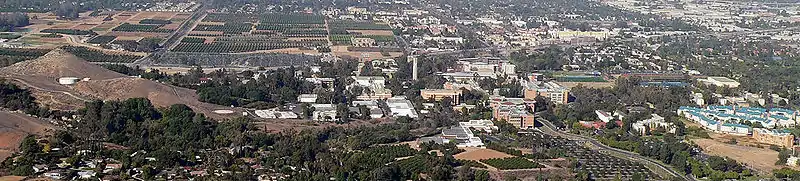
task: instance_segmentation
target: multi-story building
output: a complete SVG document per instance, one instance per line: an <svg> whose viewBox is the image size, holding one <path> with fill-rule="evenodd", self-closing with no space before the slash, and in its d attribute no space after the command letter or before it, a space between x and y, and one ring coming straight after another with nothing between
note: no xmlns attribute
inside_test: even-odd
<svg viewBox="0 0 800 181"><path fill-rule="evenodd" d="M785 130L772 130L759 128L755 128L753 131L753 138L762 143L770 144L780 146L787 148L792 148L794 145L794 136L789 132Z"/></svg>
<svg viewBox="0 0 800 181"><path fill-rule="evenodd" d="M392 97L391 90L385 88L386 79L381 76L353 76L352 78L356 81L352 85L348 86L348 89L351 89L352 87L359 86L363 88L362 94L357 96L356 99L361 100L373 100L386 99Z"/></svg>
<svg viewBox="0 0 800 181"><path fill-rule="evenodd" d="M455 104L459 104L459 100L461 95L462 94L460 90L444 89L424 89L420 91L420 93L421 97L425 99L433 99L437 101L440 101L447 97L451 98L453 102L451 103Z"/></svg>
<svg viewBox="0 0 800 181"><path fill-rule="evenodd" d="M569 99L569 90L565 87L561 86L554 82L547 82L529 81L521 80L521 84L524 88L524 98L531 99L535 99L536 97L543 96L550 99L552 101L557 104L564 104L568 103Z"/></svg>
<svg viewBox="0 0 800 181"><path fill-rule="evenodd" d="M312 107L314 108L314 112L312 114L312 119L315 121L334 122L339 120L339 117L336 111L336 105L332 104L313 104Z"/></svg>
<svg viewBox="0 0 800 181"><path fill-rule="evenodd" d="M725 77L709 77L705 79L699 79L697 80L707 85L714 85L718 87L737 88L740 84L740 83L732 79Z"/></svg>
<svg viewBox="0 0 800 181"><path fill-rule="evenodd" d="M521 129L530 129L534 128L535 120L534 115L524 110L513 108L511 108L507 113L500 115L500 120L504 120L509 123Z"/></svg>
<svg viewBox="0 0 800 181"><path fill-rule="evenodd" d="M640 121L637 122L632 124L632 129L643 135L649 130L650 131L657 130L660 126L660 128L664 128L667 133L675 133L676 128L672 123L666 122L664 118L662 116L655 114L651 114L651 118Z"/></svg>
<svg viewBox="0 0 800 181"><path fill-rule="evenodd" d="M496 120L503 120L512 124L521 129L530 129L534 127L535 120L533 114L532 115L534 105L534 101L522 98L492 98L489 106L493 108L493 118Z"/></svg>

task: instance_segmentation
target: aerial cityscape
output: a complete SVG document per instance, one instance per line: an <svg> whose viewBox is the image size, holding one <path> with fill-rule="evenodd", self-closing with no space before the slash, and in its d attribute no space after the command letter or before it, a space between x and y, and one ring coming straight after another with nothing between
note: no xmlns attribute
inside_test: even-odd
<svg viewBox="0 0 800 181"><path fill-rule="evenodd" d="M800 180L800 15L800 0L377 0L314 0L292 1L256 0L3 0L0 7L0 180L303 180L447 180L470 181L564 180L703 181L744 180L749 181Z"/></svg>

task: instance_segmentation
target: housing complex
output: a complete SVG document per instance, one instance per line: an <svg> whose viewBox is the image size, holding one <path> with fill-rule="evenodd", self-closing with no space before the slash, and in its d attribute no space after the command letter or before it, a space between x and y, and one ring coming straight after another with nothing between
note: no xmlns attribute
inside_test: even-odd
<svg viewBox="0 0 800 181"><path fill-rule="evenodd" d="M705 129L720 133L739 135L751 135L760 142L770 144L782 146L793 146L794 136L779 128L783 128L793 126L797 124L797 111L780 108L774 108L770 109L750 107L722 106L708 106L703 108L683 106L678 109L677 113L682 116L701 125Z"/></svg>

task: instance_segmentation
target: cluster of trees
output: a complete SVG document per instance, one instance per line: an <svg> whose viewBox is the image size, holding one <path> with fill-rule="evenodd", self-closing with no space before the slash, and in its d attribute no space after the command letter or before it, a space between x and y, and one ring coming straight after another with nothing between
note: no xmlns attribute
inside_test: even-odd
<svg viewBox="0 0 800 181"><path fill-rule="evenodd" d="M222 122L211 120L182 104L163 108L156 108L145 98L136 98L123 101L90 101L78 113L80 120L70 132L58 132L52 142L67 153L46 152L40 143L33 141L23 141L22 148L24 154L37 153L4 161L2 169L15 170L14 175L28 175L32 173L31 166L42 162L57 163L59 157L68 157L79 150L86 149L95 151L87 155L68 159L77 166L82 158L113 158L123 163L123 169L142 168L148 173L142 177L152 179L162 171L182 166L192 166L203 164L207 169L224 168L235 173L229 176L217 178L231 180L250 180L256 178L253 170L247 166L243 166L240 158L248 157L257 158L257 163L269 169L290 175L291 180L316 180L334 178L345 180L352 179L367 180L398 179L402 180L418 178L422 174L441 179L488 180L488 173L470 169L469 163L454 159L452 155L462 151L453 144L441 145L427 144L418 152L407 145L389 146L375 146L379 144L393 143L412 140L417 137L410 130L419 125L403 123L384 124L373 127L355 127L351 128L333 127L319 130L291 131L273 134L258 131L244 117ZM102 142L114 143L127 149L106 149L100 146ZM444 156L427 153L432 149L438 149ZM395 157L413 156L402 161L395 161ZM143 157L154 157L157 161L146 161ZM203 156L203 161L195 160L194 155ZM110 173L129 178L125 173ZM130 157L134 152L138 152L135 157ZM289 166L302 169L289 169Z"/></svg>
<svg viewBox="0 0 800 181"><path fill-rule="evenodd" d="M57 118L68 115L70 114L67 112L59 111L55 110L51 110L47 107L42 107L36 103L34 98L29 90L23 89L16 85L3 79L0 79L0 107L13 111L21 111L27 114L45 118Z"/></svg>
<svg viewBox="0 0 800 181"><path fill-rule="evenodd" d="M148 71L142 70L139 66L134 67L130 67L122 64L102 64L101 66L104 68L123 74L130 76L139 76L143 78L151 80L164 82L165 81L170 81L170 76L165 73L160 72L159 70L155 69Z"/></svg>
<svg viewBox="0 0 800 181"><path fill-rule="evenodd" d="M509 59L516 65L516 70L524 72L533 72L537 70L561 70L562 65L566 64L565 53L560 47L556 46L550 46L541 51L535 52L519 51L510 53Z"/></svg>
<svg viewBox="0 0 800 181"><path fill-rule="evenodd" d="M295 76L296 69L292 67L287 69L281 69L267 72L263 74L259 74L257 79L244 83L234 80L219 79L200 85L197 90L201 101L222 105L230 105L239 106L254 102L270 102L282 104L289 102L295 102L298 95L304 93L310 93L314 90L314 85ZM250 71L241 74L247 78L253 77L254 73Z"/></svg>
<svg viewBox="0 0 800 181"><path fill-rule="evenodd" d="M144 39L137 41L115 41L111 43L116 44L122 46L120 47L128 51L141 52L152 52L161 47L159 43L163 41L165 39L159 38L144 38ZM104 47L111 48L110 45L101 45Z"/></svg>
<svg viewBox="0 0 800 181"><path fill-rule="evenodd" d="M72 3L68 2L66 3L59 3L59 4L53 11L53 13L57 16L61 18L68 19L76 19L79 17L79 13L81 12L80 6L78 6Z"/></svg>
<svg viewBox="0 0 800 181"><path fill-rule="evenodd" d="M646 109L634 115L645 116L654 113L658 114L665 118L672 119L678 115L674 112L682 105L692 105L687 96L691 89L682 87L647 87L639 86L640 77L632 76L634 77L622 77L616 80L616 86L612 88L604 88L600 89L577 86L571 89L570 95L575 97L575 101L568 107L558 107L553 111L560 120L564 120L570 124L582 120L596 120L595 110L618 111L625 113L634 113L638 111L628 111L629 109L634 110L637 108L650 107L652 105L653 109ZM625 129L629 129L631 124L636 121L642 120L643 117L633 117L627 116L623 121ZM677 135L682 135L683 129L679 127Z"/></svg>
<svg viewBox="0 0 800 181"><path fill-rule="evenodd" d="M16 31L15 30L15 28L20 27L26 26L30 24L28 15L23 13L0 13L0 32Z"/></svg>
<svg viewBox="0 0 800 181"><path fill-rule="evenodd" d="M51 50L47 49L34 49L12 48L0 48L0 67L4 67L22 61L34 59L44 55Z"/></svg>

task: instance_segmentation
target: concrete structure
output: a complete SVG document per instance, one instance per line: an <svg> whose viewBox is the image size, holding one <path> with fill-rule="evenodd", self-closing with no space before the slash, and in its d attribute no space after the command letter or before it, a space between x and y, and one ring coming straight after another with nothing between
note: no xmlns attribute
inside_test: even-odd
<svg viewBox="0 0 800 181"><path fill-rule="evenodd" d="M75 77L63 77L58 79L59 84L66 85L72 85L76 83L82 79Z"/></svg>
<svg viewBox="0 0 800 181"><path fill-rule="evenodd" d="M753 128L753 138L761 143L772 144L770 145L775 145L787 148L792 148L794 145L794 136L789 132L785 130L773 130L758 128Z"/></svg>
<svg viewBox="0 0 800 181"><path fill-rule="evenodd" d="M314 112L312 114L312 119L315 121L336 122L335 121L339 120L339 117L337 113L336 106L335 104L313 104L312 107L314 108Z"/></svg>
<svg viewBox="0 0 800 181"><path fill-rule="evenodd" d="M444 129L443 128L441 137L450 141L447 142L455 142L457 147L484 147L484 144L480 138L475 136L469 128L465 127L458 126L454 126L450 128Z"/></svg>
<svg viewBox="0 0 800 181"><path fill-rule="evenodd" d="M547 82L529 81L521 80L520 82L524 89L524 98L530 99L534 99L539 96L543 96L550 99L553 102L557 104L565 104L569 102L569 91L567 88L560 85L554 82Z"/></svg>
<svg viewBox="0 0 800 181"><path fill-rule="evenodd" d="M299 118L298 115L292 112L288 111L268 110L256 110L255 113L258 117L268 119L295 119Z"/></svg>
<svg viewBox="0 0 800 181"><path fill-rule="evenodd" d="M408 100L407 100L405 96L396 96L398 97L387 98L386 103L389 108L391 112L389 115L393 116L391 117L395 117L406 116L412 118L417 118L418 114L415 109L412 103Z"/></svg>
<svg viewBox="0 0 800 181"><path fill-rule="evenodd" d="M707 85L714 85L718 87L723 87L734 88L739 87L740 83L732 79L725 77L709 77L705 79L699 79L697 80Z"/></svg>
<svg viewBox="0 0 800 181"><path fill-rule="evenodd" d="M460 102L459 100L462 93L460 90L442 89L424 89L420 91L420 93L421 97L425 99L433 99L437 101L442 101L444 98L449 97L453 101L452 104L459 104Z"/></svg>
<svg viewBox="0 0 800 181"><path fill-rule="evenodd" d="M386 79L381 76L353 76L354 82L352 85L348 86L348 90L355 86L359 86L363 88L362 94L357 96L356 99L361 100L373 100L386 99L392 97L391 90L385 88Z"/></svg>
<svg viewBox="0 0 800 181"><path fill-rule="evenodd" d="M298 102L305 103L315 103L318 97L316 94L302 94L298 96Z"/></svg>
<svg viewBox="0 0 800 181"><path fill-rule="evenodd" d="M474 135L471 129L480 130L485 131L490 133L498 129L491 120L471 120L468 122L460 122L458 126L455 126L442 130L441 138L447 140L441 142L455 142L458 147L484 147L484 144L480 138Z"/></svg>
<svg viewBox="0 0 800 181"><path fill-rule="evenodd" d="M493 131L498 129L491 120L470 120L467 122L459 122L460 127L466 127L488 132L488 133L492 133Z"/></svg>
<svg viewBox="0 0 800 181"><path fill-rule="evenodd" d="M655 114L651 114L651 118L637 122L632 124L632 128L635 132L636 131L642 135L645 135L649 128L649 131L653 131L660 127L665 129L664 130L668 133L675 133L676 128L672 123L666 122L664 118L659 115Z"/></svg>

